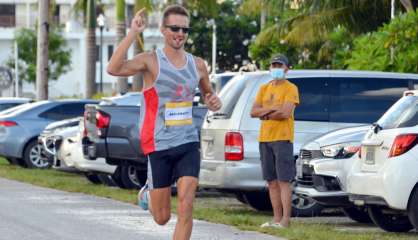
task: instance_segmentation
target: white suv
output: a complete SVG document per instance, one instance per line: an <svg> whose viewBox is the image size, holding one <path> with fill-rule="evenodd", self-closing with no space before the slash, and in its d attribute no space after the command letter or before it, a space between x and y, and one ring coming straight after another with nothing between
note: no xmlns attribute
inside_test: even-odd
<svg viewBox="0 0 418 240"><path fill-rule="evenodd" d="M376 225L387 231L402 232L408 231L414 228L418 228L418 91L407 91L402 98L391 107L379 120L371 130L369 130L362 142L359 159L355 163L348 176L347 185L347 189L350 194L350 200L357 205L366 205L370 216Z"/></svg>

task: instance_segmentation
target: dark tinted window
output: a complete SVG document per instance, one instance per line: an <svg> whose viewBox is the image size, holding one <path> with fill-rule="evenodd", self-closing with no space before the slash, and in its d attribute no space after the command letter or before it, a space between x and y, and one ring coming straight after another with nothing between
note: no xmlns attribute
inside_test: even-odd
<svg viewBox="0 0 418 240"><path fill-rule="evenodd" d="M19 103L6 103L4 104L0 104L0 111L4 111L3 110L11 108L15 106L20 105Z"/></svg>
<svg viewBox="0 0 418 240"><path fill-rule="evenodd" d="M80 116L82 116L84 112L84 103L65 103L67 104L62 104L58 106L56 106L40 114L40 117L46 118L54 120L60 120L72 118Z"/></svg>
<svg viewBox="0 0 418 240"><path fill-rule="evenodd" d="M372 123L377 121L384 112L402 96L403 92L408 89L408 80L404 79L388 79L366 78L337 78L332 81L333 94L331 101L330 120L334 122L365 123Z"/></svg>
<svg viewBox="0 0 418 240"><path fill-rule="evenodd" d="M14 27L16 19L15 18L15 5L13 4L0 4L0 27Z"/></svg>
<svg viewBox="0 0 418 240"><path fill-rule="evenodd" d="M330 98L328 94L330 90L328 84L327 79L323 78L301 78L297 79L293 78L288 80L293 83L298 87L300 100L300 104L296 107L295 114L295 120L308 121L328 121L329 119L328 111Z"/></svg>
<svg viewBox="0 0 418 240"><path fill-rule="evenodd" d="M76 117L83 116L84 112L84 107L85 103L69 103L71 104L66 104L62 105L63 113L66 117L64 118L72 118Z"/></svg>
<svg viewBox="0 0 418 240"><path fill-rule="evenodd" d="M61 106L55 106L45 111L39 115L40 117L55 120L59 120L63 119Z"/></svg>

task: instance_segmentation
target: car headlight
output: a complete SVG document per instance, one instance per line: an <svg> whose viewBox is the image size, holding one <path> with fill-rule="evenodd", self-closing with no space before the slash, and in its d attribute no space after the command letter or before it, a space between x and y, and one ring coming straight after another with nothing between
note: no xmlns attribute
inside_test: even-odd
<svg viewBox="0 0 418 240"><path fill-rule="evenodd" d="M332 145L325 146L320 148L322 153L325 157L334 158L349 158L359 151L361 144L361 142L349 142L345 143L341 143Z"/></svg>

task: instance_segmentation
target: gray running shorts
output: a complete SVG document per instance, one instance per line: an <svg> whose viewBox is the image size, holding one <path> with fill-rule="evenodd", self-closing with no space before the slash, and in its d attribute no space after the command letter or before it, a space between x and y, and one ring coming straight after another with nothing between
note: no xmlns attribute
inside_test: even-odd
<svg viewBox="0 0 418 240"><path fill-rule="evenodd" d="M271 181L276 180L289 182L294 180L296 172L295 164L295 160L293 154L293 143L289 141L276 141L274 142L260 142L259 145L260 156L262 169L263 179L267 181Z"/></svg>

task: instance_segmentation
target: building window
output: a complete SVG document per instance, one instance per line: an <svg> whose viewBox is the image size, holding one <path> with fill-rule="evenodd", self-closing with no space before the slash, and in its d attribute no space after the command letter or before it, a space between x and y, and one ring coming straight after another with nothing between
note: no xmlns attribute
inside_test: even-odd
<svg viewBox="0 0 418 240"><path fill-rule="evenodd" d="M16 22L15 11L15 5L13 4L0 4L0 27L15 27Z"/></svg>
<svg viewBox="0 0 418 240"><path fill-rule="evenodd" d="M58 5L56 5L54 10L53 13L52 20L55 25L59 26L60 22L60 6Z"/></svg>
<svg viewBox="0 0 418 240"><path fill-rule="evenodd" d="M108 49L107 47L108 53L108 60L109 62L111 57L112 57L114 49L114 46L112 45L108 45Z"/></svg>

